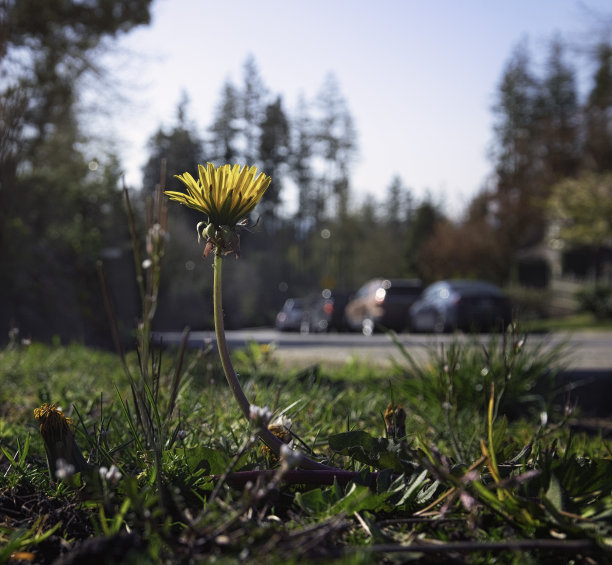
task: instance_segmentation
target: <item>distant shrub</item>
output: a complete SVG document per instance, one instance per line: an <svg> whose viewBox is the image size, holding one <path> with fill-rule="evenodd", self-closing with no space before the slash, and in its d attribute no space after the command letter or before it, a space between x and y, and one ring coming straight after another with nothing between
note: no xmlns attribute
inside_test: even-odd
<svg viewBox="0 0 612 565"><path fill-rule="evenodd" d="M612 286L601 284L595 284L583 288L576 292L576 296L581 310L591 313L599 320L612 319Z"/></svg>

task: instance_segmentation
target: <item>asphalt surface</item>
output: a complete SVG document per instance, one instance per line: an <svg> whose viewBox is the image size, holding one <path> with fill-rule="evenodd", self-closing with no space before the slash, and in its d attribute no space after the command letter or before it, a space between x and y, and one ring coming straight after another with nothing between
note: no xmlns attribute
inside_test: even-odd
<svg viewBox="0 0 612 565"><path fill-rule="evenodd" d="M308 334L281 332L266 327L225 332L230 349L244 348L250 343L272 346L274 358L291 370L305 368L316 364L325 367L342 366L353 360L362 361L374 366L389 367L396 361L406 364L406 359L402 352L402 347L417 364L423 366L435 359L434 355L455 341L471 341L475 336L401 334L397 336L397 344L387 334L377 334L368 337L353 333ZM546 335L532 334L527 337L525 347L562 352L556 386L558 403L564 405L570 400L580 406L582 416L576 425L597 434L607 428L612 435L612 332L592 331L582 331L571 333L555 333ZM215 337L212 331L190 332L188 339L188 347L215 347ZM180 332L163 332L154 336L168 345L181 343L183 336ZM500 336L481 335L476 338L485 346Z"/></svg>
<svg viewBox="0 0 612 565"><path fill-rule="evenodd" d="M281 362L297 367L308 366L316 363L324 365L341 365L353 360L365 361L378 366L389 365L404 358L400 347L386 334L377 334L368 337L355 333L304 334L278 331L270 328L255 328L226 332L227 343L232 349L245 347L249 342L272 345L275 351L274 355ZM548 349L563 345L564 358L563 362L568 371L612 372L612 332L598 331L583 331L571 333L532 334L527 337L525 347ZM404 334L397 335L398 342L417 363L428 363L435 353L455 341L470 341L474 336L454 335ZM215 345L214 332L190 332L189 347L199 347L206 343ZM157 337L167 344L177 344L182 338L181 332L161 332ZM484 334L476 337L485 346L492 340L501 338Z"/></svg>

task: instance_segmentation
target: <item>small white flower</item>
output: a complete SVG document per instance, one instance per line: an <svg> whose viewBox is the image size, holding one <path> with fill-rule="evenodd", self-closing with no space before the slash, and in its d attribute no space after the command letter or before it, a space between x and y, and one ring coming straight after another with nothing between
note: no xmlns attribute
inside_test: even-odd
<svg viewBox="0 0 612 565"><path fill-rule="evenodd" d="M109 469L103 466L99 468L99 474L102 480L111 483L116 484L123 477L117 466L113 464Z"/></svg>
<svg viewBox="0 0 612 565"><path fill-rule="evenodd" d="M294 467L300 462L301 458L301 453L293 449L287 444L283 444L280 449L280 456L283 461L290 467Z"/></svg>
<svg viewBox="0 0 612 565"><path fill-rule="evenodd" d="M268 406L261 407L251 404L249 411L249 418L254 425L258 427L266 427L268 424L272 416L272 413Z"/></svg>
<svg viewBox="0 0 612 565"><path fill-rule="evenodd" d="M74 474L75 470L75 465L69 464L65 459L59 458L56 462L56 468L55 475L58 480L62 480L66 479L70 477Z"/></svg>
<svg viewBox="0 0 612 565"><path fill-rule="evenodd" d="M152 260L147 258L148 259L143 260L142 263L142 268L146 270L152 266Z"/></svg>
<svg viewBox="0 0 612 565"><path fill-rule="evenodd" d="M122 474L116 465L112 465L108 472L107 476L107 480L114 483L118 482L122 477Z"/></svg>
<svg viewBox="0 0 612 565"><path fill-rule="evenodd" d="M278 415L271 424L271 426L276 426L283 429L290 430L292 425L292 420L283 414Z"/></svg>

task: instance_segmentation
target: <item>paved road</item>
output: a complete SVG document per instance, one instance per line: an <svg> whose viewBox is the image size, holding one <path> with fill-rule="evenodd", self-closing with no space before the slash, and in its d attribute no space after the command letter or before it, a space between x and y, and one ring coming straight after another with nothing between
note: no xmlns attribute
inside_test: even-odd
<svg viewBox="0 0 612 565"><path fill-rule="evenodd" d="M227 332L227 340L231 348L244 347L250 340L262 344L275 344L276 356L281 362L297 366L305 366L315 363L327 365L341 365L352 359L357 359L384 366L391 363L392 359L401 359L401 354L396 344L386 334L378 334L368 337L352 333L307 334L280 332L273 329L258 328ZM577 332L572 334L562 333L547 335L528 335L527 346L553 347L562 343L567 343L568 361L568 369L582 371L612 372L612 332ZM430 359L433 351L449 344L454 340L468 340L472 337L447 335L400 334L397 339L417 362L423 363ZM192 332L189 337L189 346L199 346L205 341L215 344L214 332ZM178 332L164 332L162 335L164 343L178 343L182 335ZM487 335L483 335L478 338L483 344L487 344L492 337Z"/></svg>

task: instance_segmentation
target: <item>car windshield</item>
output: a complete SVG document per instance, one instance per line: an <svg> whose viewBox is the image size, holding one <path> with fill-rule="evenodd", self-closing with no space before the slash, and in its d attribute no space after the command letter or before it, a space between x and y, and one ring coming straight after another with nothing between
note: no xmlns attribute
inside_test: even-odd
<svg viewBox="0 0 612 565"><path fill-rule="evenodd" d="M477 281L461 281L459 282L453 282L449 284L451 289L463 295L486 295L499 296L501 293L499 289L490 283Z"/></svg>

